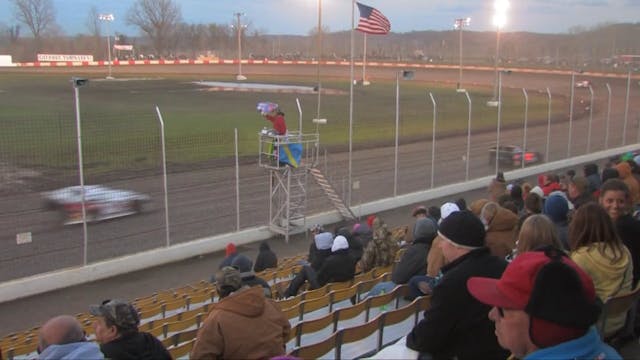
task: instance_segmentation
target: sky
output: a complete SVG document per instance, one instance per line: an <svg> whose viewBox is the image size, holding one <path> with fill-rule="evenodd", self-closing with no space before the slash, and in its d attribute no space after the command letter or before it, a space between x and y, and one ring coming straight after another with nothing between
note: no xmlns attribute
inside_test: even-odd
<svg viewBox="0 0 640 360"><path fill-rule="evenodd" d="M229 24L234 20L233 13L244 12L243 22L250 23L252 28L268 34L284 34L305 35L318 25L318 3L322 3L322 25L332 31L349 30L351 23L351 1L347 0L173 0L180 6L184 22L192 23L206 23ZM590 27L605 23L640 22L640 0L510 0L510 6L507 12L507 21L503 31L524 31L544 33L565 33L574 26ZM476 31L493 31L493 0L358 0L365 4L375 7L389 18L393 32L404 32L428 30L447 30L451 28L455 18L471 17L471 23L467 30ZM57 23L66 34L88 33L87 22L90 8L94 6L102 13L112 13L115 18L109 31L131 35L139 34L137 28L126 25L126 14L136 0L51 0L56 10ZM12 0L0 0L0 24L15 25ZM356 22L359 13L356 8Z"/></svg>

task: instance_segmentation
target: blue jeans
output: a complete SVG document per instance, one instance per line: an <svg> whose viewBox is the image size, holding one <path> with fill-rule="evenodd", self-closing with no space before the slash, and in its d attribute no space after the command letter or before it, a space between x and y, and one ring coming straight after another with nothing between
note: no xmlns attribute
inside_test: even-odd
<svg viewBox="0 0 640 360"><path fill-rule="evenodd" d="M368 297L380 295L384 293L388 293L392 291L398 285L391 281L387 281L389 282L382 282L375 285L369 292L367 296Z"/></svg>
<svg viewBox="0 0 640 360"><path fill-rule="evenodd" d="M419 282L426 282L432 290L436 283L436 278L424 275L417 275L410 278L408 283L409 289L409 293L408 300L412 300L417 297L425 295L419 288L418 285Z"/></svg>

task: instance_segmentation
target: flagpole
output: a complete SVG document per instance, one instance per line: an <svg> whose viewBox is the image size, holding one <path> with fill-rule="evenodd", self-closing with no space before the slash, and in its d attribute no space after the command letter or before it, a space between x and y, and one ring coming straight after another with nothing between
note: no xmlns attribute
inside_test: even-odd
<svg viewBox="0 0 640 360"><path fill-rule="evenodd" d="M362 79L362 85L364 86L369 84L368 80L367 82L366 79L366 66L367 46L367 33L364 33L363 60Z"/></svg>
<svg viewBox="0 0 640 360"><path fill-rule="evenodd" d="M349 138L348 161L348 190L347 205L350 206L351 204L352 176L352 158L353 136L353 125L354 89L353 85L354 79L354 31L355 25L354 21L355 9L355 0L352 0L351 26L350 33L350 65L349 108Z"/></svg>

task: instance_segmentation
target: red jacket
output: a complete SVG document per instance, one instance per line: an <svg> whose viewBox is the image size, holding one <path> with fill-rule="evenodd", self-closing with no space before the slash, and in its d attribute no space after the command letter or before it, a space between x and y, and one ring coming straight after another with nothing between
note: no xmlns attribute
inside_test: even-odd
<svg viewBox="0 0 640 360"><path fill-rule="evenodd" d="M283 115L278 114L274 116L270 115L266 115L266 119L272 122L273 128L276 131L277 135L285 135L287 131L285 120Z"/></svg>

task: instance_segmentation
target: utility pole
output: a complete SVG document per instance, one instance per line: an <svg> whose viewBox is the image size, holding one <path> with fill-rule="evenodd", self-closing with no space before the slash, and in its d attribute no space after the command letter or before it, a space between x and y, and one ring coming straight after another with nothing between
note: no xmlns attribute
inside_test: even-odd
<svg viewBox="0 0 640 360"><path fill-rule="evenodd" d="M239 12L233 14L236 18L236 26L237 33L238 65L238 73L235 80L241 81L247 79L242 73L242 47L241 43L242 33L242 28L247 26L241 24L240 18L246 14Z"/></svg>

